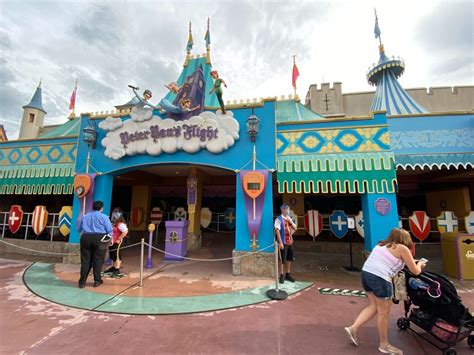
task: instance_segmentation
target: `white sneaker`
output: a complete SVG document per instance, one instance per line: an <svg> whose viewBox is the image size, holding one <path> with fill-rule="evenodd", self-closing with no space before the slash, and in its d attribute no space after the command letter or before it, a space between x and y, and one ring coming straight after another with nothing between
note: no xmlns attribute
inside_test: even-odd
<svg viewBox="0 0 474 355"><path fill-rule="evenodd" d="M383 346L379 346L378 350L382 353L399 355L403 355L403 351L400 349L395 347L390 344L387 345L382 347Z"/></svg>
<svg viewBox="0 0 474 355"><path fill-rule="evenodd" d="M358 346L358 342L356 337L353 334L350 328L351 327L346 327L344 328L348 336L352 342L355 346Z"/></svg>

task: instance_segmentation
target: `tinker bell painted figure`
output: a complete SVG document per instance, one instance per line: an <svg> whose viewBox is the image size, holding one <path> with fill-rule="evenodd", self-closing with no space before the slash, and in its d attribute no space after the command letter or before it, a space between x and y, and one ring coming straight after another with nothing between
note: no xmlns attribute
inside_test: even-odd
<svg viewBox="0 0 474 355"><path fill-rule="evenodd" d="M219 77L218 71L214 70L210 72L210 74L214 80L214 85L212 89L210 90L209 94L211 94L215 92L221 108L222 114L226 115L226 112L223 99L222 97L223 93L222 84L227 88L227 85L225 81Z"/></svg>

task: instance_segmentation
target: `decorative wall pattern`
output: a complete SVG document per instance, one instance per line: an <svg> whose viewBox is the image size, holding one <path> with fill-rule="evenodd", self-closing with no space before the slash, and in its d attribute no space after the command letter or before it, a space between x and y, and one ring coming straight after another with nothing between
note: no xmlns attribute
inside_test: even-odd
<svg viewBox="0 0 474 355"><path fill-rule="evenodd" d="M474 148L474 129L455 129L451 130L444 129L440 130L421 130L399 131L390 131L391 146L393 150L408 148L425 148L448 147L457 147Z"/></svg>
<svg viewBox="0 0 474 355"><path fill-rule="evenodd" d="M296 155L300 154L329 153L369 152L390 151L390 138L387 127L369 127L367 128L353 128L307 131L301 131L281 132L277 134L277 155Z"/></svg>
<svg viewBox="0 0 474 355"><path fill-rule="evenodd" d="M74 163L76 156L76 143L62 143L64 144L53 145L55 144L20 147L11 147L0 149L0 166L5 165L43 164L60 163Z"/></svg>

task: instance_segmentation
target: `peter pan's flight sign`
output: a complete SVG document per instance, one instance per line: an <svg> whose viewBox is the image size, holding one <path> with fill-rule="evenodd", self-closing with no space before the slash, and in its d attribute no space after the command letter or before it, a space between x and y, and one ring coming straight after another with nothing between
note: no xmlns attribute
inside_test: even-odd
<svg viewBox="0 0 474 355"><path fill-rule="evenodd" d="M217 154L231 147L239 137L239 123L233 117L232 112L227 111L226 115L216 114L212 112L203 112L186 120L178 121L168 118L164 119L132 108L131 119L123 121L118 117L108 117L99 124L99 128L108 131L101 143L105 150L104 154L111 159L117 160L127 155L147 154L155 156L165 153L174 153L180 150L190 153L195 153L206 148L209 152Z"/></svg>
<svg viewBox="0 0 474 355"><path fill-rule="evenodd" d="M181 134L186 141L197 137L202 143L214 139L218 139L219 129L209 125L206 129L197 124L191 125L183 124L185 125L168 128L162 128L158 125L151 126L149 130L145 131L137 131L133 133L125 132L120 133L121 144L126 148L129 143L139 141L151 139L155 143L160 139L175 137L181 137Z"/></svg>

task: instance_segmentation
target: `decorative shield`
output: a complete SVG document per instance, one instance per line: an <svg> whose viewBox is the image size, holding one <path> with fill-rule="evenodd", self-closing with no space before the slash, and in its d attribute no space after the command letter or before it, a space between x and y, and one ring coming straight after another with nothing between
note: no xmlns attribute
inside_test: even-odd
<svg viewBox="0 0 474 355"><path fill-rule="evenodd" d="M228 208L225 210L224 217L224 221L225 225L229 230L233 230L235 229L236 219L236 212L234 208Z"/></svg>
<svg viewBox="0 0 474 355"><path fill-rule="evenodd" d="M430 220L425 211L414 211L412 215L408 218L409 222L409 226L411 231L415 237L421 241L427 238L429 234L431 229L431 225Z"/></svg>
<svg viewBox="0 0 474 355"><path fill-rule="evenodd" d="M179 221L185 221L187 218L187 214L186 210L182 207L178 207L175 212L174 215L174 220Z"/></svg>
<svg viewBox="0 0 474 355"><path fill-rule="evenodd" d="M474 212L472 211L471 211L468 216L465 217L465 223L466 231L470 234L474 234Z"/></svg>
<svg viewBox="0 0 474 355"><path fill-rule="evenodd" d="M163 213L160 208L161 207L153 207L151 211L150 218L150 222L154 224L158 225L161 223L163 215Z"/></svg>
<svg viewBox="0 0 474 355"><path fill-rule="evenodd" d="M8 220L8 226L11 232L14 234L20 229L23 217L23 213L22 208L20 205L12 205L9 211Z"/></svg>
<svg viewBox="0 0 474 355"><path fill-rule="evenodd" d="M33 212L32 219L32 228L35 234L39 235L43 232L46 227L48 219L48 211L46 210L46 206L43 206L39 205L41 206L36 206Z"/></svg>
<svg viewBox="0 0 474 355"><path fill-rule="evenodd" d="M348 230L347 219L347 215L341 210L335 210L331 216L330 214L329 221L330 229L337 238L341 239L347 234Z"/></svg>
<svg viewBox="0 0 474 355"><path fill-rule="evenodd" d="M74 192L77 196L79 198L86 196L90 189L91 185L91 177L87 174L79 174L74 177Z"/></svg>
<svg viewBox="0 0 474 355"><path fill-rule="evenodd" d="M211 223L212 219L212 213L209 208L205 207L201 209L201 218L200 223L203 228L207 228Z"/></svg>
<svg viewBox="0 0 474 355"><path fill-rule="evenodd" d="M355 224L356 230L361 237L364 238L365 238L364 224L363 213L364 212L360 211L359 212L355 217Z"/></svg>
<svg viewBox="0 0 474 355"><path fill-rule="evenodd" d="M72 207L70 206L63 206L60 211L59 214L58 228L61 235L66 236L70 234L71 223L72 217Z"/></svg>
<svg viewBox="0 0 474 355"><path fill-rule="evenodd" d="M457 232L458 230L458 220L457 218L452 211L442 211L440 215L437 217L437 221L438 229L440 233L449 232Z"/></svg>
<svg viewBox="0 0 474 355"><path fill-rule="evenodd" d="M141 224L143 219L143 213L142 209L138 207L134 207L131 212L131 223L133 226L137 226Z"/></svg>
<svg viewBox="0 0 474 355"><path fill-rule="evenodd" d="M252 171L247 173L247 174L243 176L243 188L247 195L253 199L255 199L264 191L265 183L265 178L263 174L257 171Z"/></svg>
<svg viewBox="0 0 474 355"><path fill-rule="evenodd" d="M323 225L323 219L322 217L317 210L308 210L304 217L304 222L305 228L308 234L309 234L314 238L318 236L321 233Z"/></svg>

